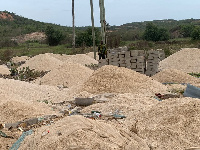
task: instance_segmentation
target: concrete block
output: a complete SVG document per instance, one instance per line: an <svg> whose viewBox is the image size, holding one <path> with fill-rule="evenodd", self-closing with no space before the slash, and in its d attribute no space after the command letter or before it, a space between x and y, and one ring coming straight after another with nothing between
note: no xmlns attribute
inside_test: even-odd
<svg viewBox="0 0 200 150"><path fill-rule="evenodd" d="M137 63L136 66L137 64L137 68L146 68L146 67L144 63Z"/></svg>
<svg viewBox="0 0 200 150"><path fill-rule="evenodd" d="M119 64L121 68L122 67L126 67L126 66L125 62L124 64Z"/></svg>
<svg viewBox="0 0 200 150"><path fill-rule="evenodd" d="M125 58L125 54L119 54L119 59Z"/></svg>
<svg viewBox="0 0 200 150"><path fill-rule="evenodd" d="M131 65L126 65L126 68L131 69Z"/></svg>
<svg viewBox="0 0 200 150"><path fill-rule="evenodd" d="M137 61L145 61L145 57L143 56L137 56Z"/></svg>
<svg viewBox="0 0 200 150"><path fill-rule="evenodd" d="M137 61L137 59L133 59L131 58L130 62L132 63L136 63Z"/></svg>
<svg viewBox="0 0 200 150"><path fill-rule="evenodd" d="M154 60L147 60L147 63L158 64L159 64L160 61Z"/></svg>
<svg viewBox="0 0 200 150"><path fill-rule="evenodd" d="M112 58L114 59L109 59L109 62L117 62L121 59L117 58Z"/></svg>
<svg viewBox="0 0 200 150"><path fill-rule="evenodd" d="M145 70L142 68L137 68L133 70L137 71L142 72Z"/></svg>
<svg viewBox="0 0 200 150"><path fill-rule="evenodd" d="M131 57L130 52L131 51L126 51L125 53L125 57L126 59Z"/></svg>
<svg viewBox="0 0 200 150"><path fill-rule="evenodd" d="M148 58L148 60L153 60L155 58L151 55L149 55Z"/></svg>
<svg viewBox="0 0 200 150"><path fill-rule="evenodd" d="M138 50L138 56L145 56L145 51L143 50Z"/></svg>
<svg viewBox="0 0 200 150"><path fill-rule="evenodd" d="M137 68L137 67L136 63L131 63L131 68Z"/></svg>
<svg viewBox="0 0 200 150"><path fill-rule="evenodd" d="M125 63L131 63L131 58L127 58L125 61Z"/></svg>
<svg viewBox="0 0 200 150"><path fill-rule="evenodd" d="M145 72L146 75L151 77L152 76L156 74L156 72L148 71Z"/></svg>
<svg viewBox="0 0 200 150"><path fill-rule="evenodd" d="M138 51L136 50L131 50L130 53L131 57L138 56Z"/></svg>
<svg viewBox="0 0 200 150"><path fill-rule="evenodd" d="M119 63L117 62L112 62L108 65L118 66L119 68Z"/></svg>
<svg viewBox="0 0 200 150"><path fill-rule="evenodd" d="M121 64L125 64L126 62L126 60L124 59L120 59L119 63Z"/></svg>

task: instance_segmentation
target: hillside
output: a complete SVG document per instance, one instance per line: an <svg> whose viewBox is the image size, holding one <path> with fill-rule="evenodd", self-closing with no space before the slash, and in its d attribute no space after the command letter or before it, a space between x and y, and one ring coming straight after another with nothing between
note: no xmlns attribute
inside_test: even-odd
<svg viewBox="0 0 200 150"><path fill-rule="evenodd" d="M15 14L16 13L11 13L7 11L0 11L0 38L3 39L10 39L14 37L35 32L44 32L47 26L52 26L58 30L62 31L64 34L68 34L72 32L71 31L70 27L67 27L54 24L41 22L26 18L23 17Z"/></svg>

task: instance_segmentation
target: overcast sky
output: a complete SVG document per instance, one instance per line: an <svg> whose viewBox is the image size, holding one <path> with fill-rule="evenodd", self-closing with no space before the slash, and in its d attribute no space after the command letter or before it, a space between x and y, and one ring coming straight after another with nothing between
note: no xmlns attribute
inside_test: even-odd
<svg viewBox="0 0 200 150"><path fill-rule="evenodd" d="M111 25L121 25L127 23L135 22L156 20L165 19L175 19L177 20L194 18L195 19L200 19L200 0L105 0L106 21ZM72 24L71 0L0 0L0 9L1 11L5 10L16 13L16 14L27 18L32 19L39 21L58 24L65 26L71 26ZM75 22L76 26L87 26L91 25L90 4L90 0L75 0ZM99 0L93 0L94 4L94 8L95 26L100 26L99 7Z"/></svg>

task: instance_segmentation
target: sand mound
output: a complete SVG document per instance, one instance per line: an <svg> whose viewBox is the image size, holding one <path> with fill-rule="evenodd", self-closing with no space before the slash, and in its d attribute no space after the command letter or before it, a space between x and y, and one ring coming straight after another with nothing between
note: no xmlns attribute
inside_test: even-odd
<svg viewBox="0 0 200 150"><path fill-rule="evenodd" d="M5 65L0 65L0 74L8 74L6 75L10 74L9 68Z"/></svg>
<svg viewBox="0 0 200 150"><path fill-rule="evenodd" d="M192 147L199 147L200 140L199 138L200 132L199 128L200 124L200 103L199 99L187 98L181 98L179 99L169 99L161 102L154 106L143 115L143 120L140 120L138 123L139 136L147 140L150 145L152 145L152 148L156 150L181 150Z"/></svg>
<svg viewBox="0 0 200 150"><path fill-rule="evenodd" d="M99 93L135 93L146 94L146 95L159 92L159 93L166 92L166 87L160 83L151 79L151 78L136 72L132 70L120 67L112 66L104 66L99 69L93 73L93 74L85 84L83 90L93 94L94 93L98 94Z"/></svg>
<svg viewBox="0 0 200 150"><path fill-rule="evenodd" d="M89 65L94 64L98 64L98 61L84 54L75 54L77 55L72 55L72 57L68 59L67 58L67 62L77 63L85 66L86 64Z"/></svg>
<svg viewBox="0 0 200 150"><path fill-rule="evenodd" d="M21 97L26 101L36 101L40 100L41 101L45 100L52 101L52 102L70 100L70 95L72 98L73 92L67 89L65 89L59 90L57 87L45 85L39 85L25 82L16 80L6 79L1 79L0 77L0 96L4 97L5 99L6 97L13 98L11 97L15 98L16 94L19 98ZM0 104L2 100L3 99L0 99Z"/></svg>
<svg viewBox="0 0 200 150"><path fill-rule="evenodd" d="M62 85L65 87L69 87L76 86L82 84L92 75L93 71L90 69L86 67L79 64L69 63L65 62L64 64L57 68L53 70L40 79L39 79L41 84L50 85L58 86Z"/></svg>
<svg viewBox="0 0 200 150"><path fill-rule="evenodd" d="M35 103L15 101L8 101L0 105L0 119L1 123L13 123L19 121L21 121L25 119L29 119L35 117L37 117L45 115L55 114L55 112L51 111L49 107L44 104L40 103Z"/></svg>
<svg viewBox="0 0 200 150"><path fill-rule="evenodd" d="M46 150L61 149L85 149L89 150L98 149L126 149L130 147L135 148L139 150L147 150L149 149L143 140L135 135L133 135L135 137L131 137L132 135L124 131L119 131L115 128L109 125L100 122L85 118L81 116L70 116L72 117L67 117L63 119L48 127L46 126L36 130L35 134L28 136L22 144L20 149L42 149ZM49 130L49 132L46 136L42 137L42 134Z"/></svg>
<svg viewBox="0 0 200 150"><path fill-rule="evenodd" d="M10 60L15 63L25 62L31 58L27 56L19 56L21 57L15 56L17 57L14 57Z"/></svg>
<svg viewBox="0 0 200 150"><path fill-rule="evenodd" d="M195 72L199 73L200 71L200 58L199 60L200 53L200 49L192 48L185 48L168 57L159 63L159 67L161 70L166 69L176 69L181 70L188 73Z"/></svg>
<svg viewBox="0 0 200 150"><path fill-rule="evenodd" d="M74 55L59 54L47 53L45 53L63 62L67 60Z"/></svg>
<svg viewBox="0 0 200 150"><path fill-rule="evenodd" d="M173 69L166 69L158 73L151 77L154 79L162 83L173 83L171 82L176 83L200 83L200 79L193 77L190 75L189 75L186 73L179 70Z"/></svg>
<svg viewBox="0 0 200 150"><path fill-rule="evenodd" d="M60 66L61 64L62 66L62 62L59 60L53 57L48 54L40 54L32 58L27 61L26 62L26 63L19 67L21 68L30 66L29 67L30 69L34 69L40 71L49 71L54 69Z"/></svg>

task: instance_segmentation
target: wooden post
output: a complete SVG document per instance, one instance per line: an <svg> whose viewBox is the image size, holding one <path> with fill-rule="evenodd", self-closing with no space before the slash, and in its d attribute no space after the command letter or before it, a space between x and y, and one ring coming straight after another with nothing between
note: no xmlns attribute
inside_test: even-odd
<svg viewBox="0 0 200 150"><path fill-rule="evenodd" d="M94 21L93 8L93 0L90 0L91 12L91 16L92 26L92 30L93 42L93 46L94 56L95 61L96 59L96 55L95 42L95 34L94 25Z"/></svg>
<svg viewBox="0 0 200 150"><path fill-rule="evenodd" d="M75 50L75 19L74 6L74 0L72 0L72 18L73 32L73 37L72 42L74 52Z"/></svg>
<svg viewBox="0 0 200 150"><path fill-rule="evenodd" d="M105 39L106 28L105 13L104 0L99 0L100 13L100 17L101 29L101 35L103 43L105 44L106 40Z"/></svg>

